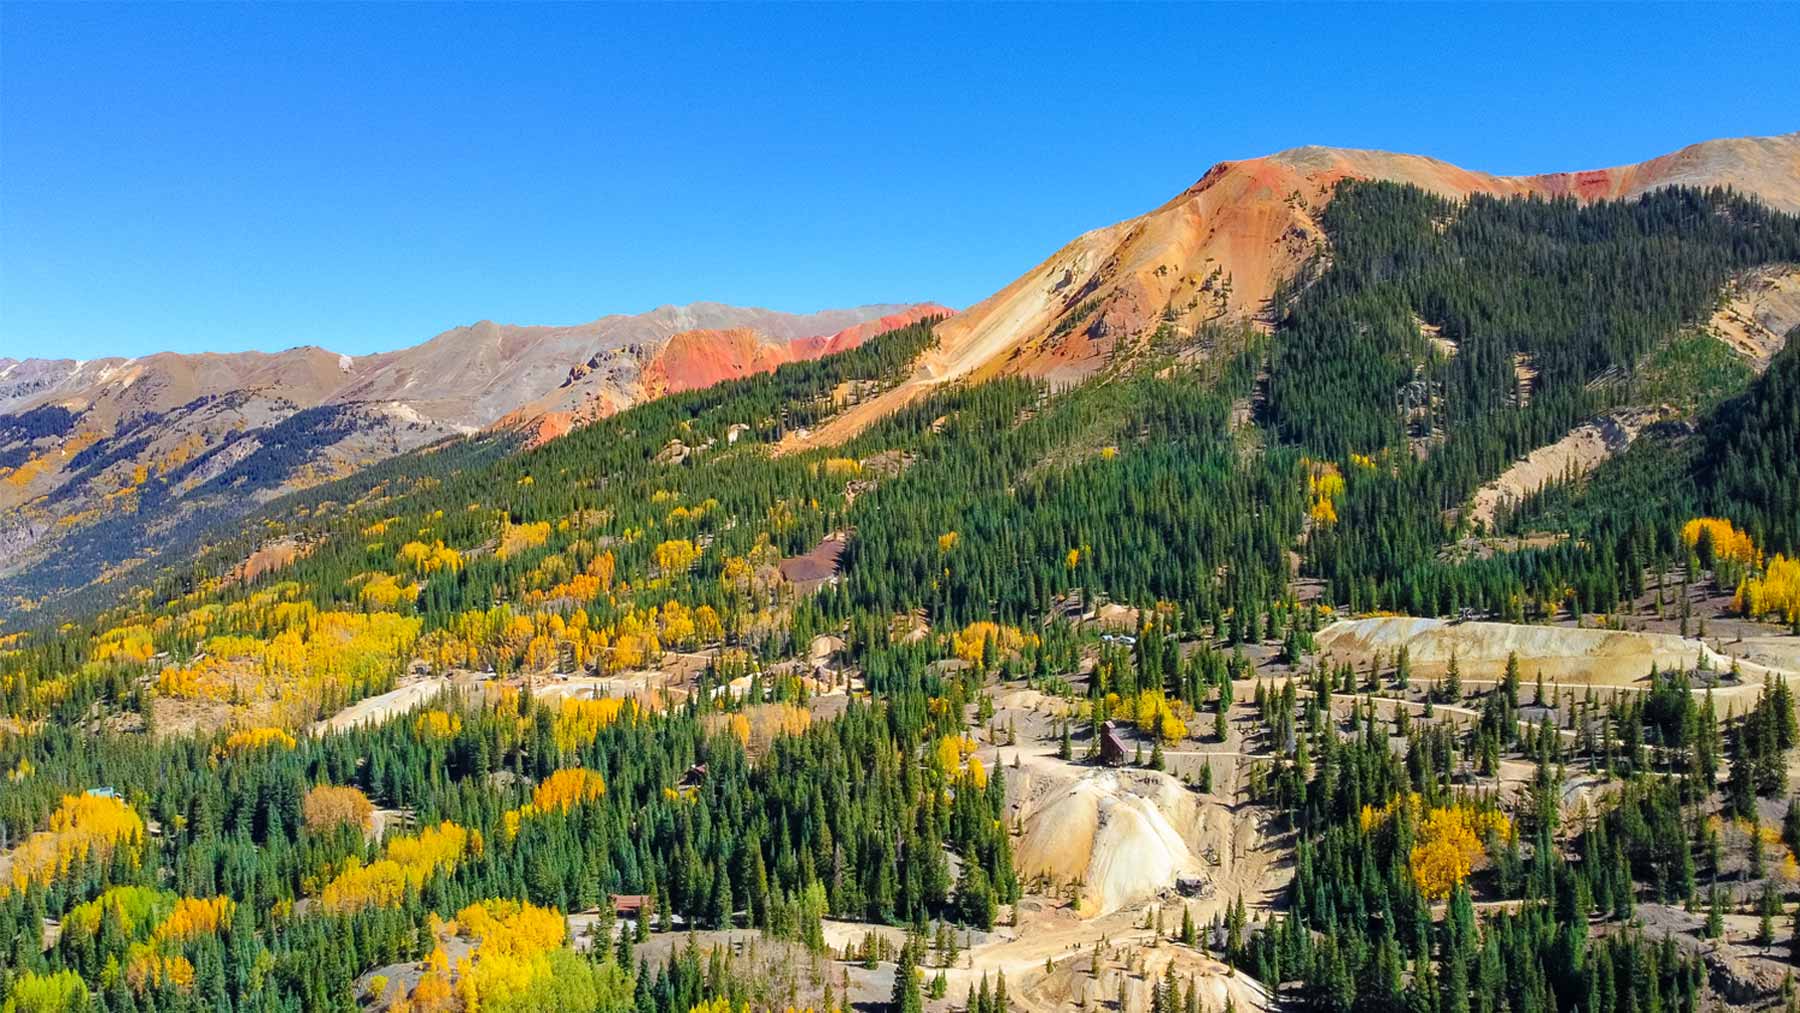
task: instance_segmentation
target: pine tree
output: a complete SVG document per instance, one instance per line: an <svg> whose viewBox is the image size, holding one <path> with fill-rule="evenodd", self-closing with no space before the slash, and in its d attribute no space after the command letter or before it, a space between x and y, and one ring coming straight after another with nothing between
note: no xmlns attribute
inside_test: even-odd
<svg viewBox="0 0 1800 1013"><path fill-rule="evenodd" d="M897 959L891 1007L899 1013L922 1013L922 1000L914 939L909 938L901 948Z"/></svg>
<svg viewBox="0 0 1800 1013"><path fill-rule="evenodd" d="M1765 881L1759 904L1759 926L1756 940L1760 946L1768 947L1774 944L1774 916L1781 911L1781 900L1771 881Z"/></svg>
<svg viewBox="0 0 1800 1013"><path fill-rule="evenodd" d="M732 928L734 906L730 878L724 861L715 862L715 880L710 898L709 913L710 921L714 928L727 929Z"/></svg>
<svg viewBox="0 0 1800 1013"><path fill-rule="evenodd" d="M1762 878L1765 873L1765 854L1760 817L1753 814L1749 834L1749 874L1752 879Z"/></svg>

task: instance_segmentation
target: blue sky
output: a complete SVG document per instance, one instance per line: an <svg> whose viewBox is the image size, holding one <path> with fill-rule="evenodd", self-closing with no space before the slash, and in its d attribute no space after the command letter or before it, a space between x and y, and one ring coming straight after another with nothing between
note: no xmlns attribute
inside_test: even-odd
<svg viewBox="0 0 1800 1013"><path fill-rule="evenodd" d="M1312 143L1408 150L1499 173L1547 171L1637 161L1703 138L1800 130L1800 92L1792 64L1800 7L1097 6L130 6L0 5L0 355L103 355L321 345L356 353L400 347L481 317L520 323L570 323L666 303L711 300L799 311L869 302L934 299L961 306L988 295L1080 232L1157 206L1216 162Z"/></svg>

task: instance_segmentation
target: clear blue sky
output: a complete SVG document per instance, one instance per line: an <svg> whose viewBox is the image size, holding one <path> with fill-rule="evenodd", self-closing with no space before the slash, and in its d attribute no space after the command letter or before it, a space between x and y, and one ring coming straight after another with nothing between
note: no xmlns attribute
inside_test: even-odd
<svg viewBox="0 0 1800 1013"><path fill-rule="evenodd" d="M1794 74L1800 6L1585 7L847 6L843 7L0 5L0 355L98 355L319 345L355 353L400 347L474 319L563 324L670 303L711 300L799 311L877 301L976 302L1081 232L1159 205L1216 162L1311 143L1407 150L1506 174L1635 162L1703 138L1800 130L1800 86Z"/></svg>

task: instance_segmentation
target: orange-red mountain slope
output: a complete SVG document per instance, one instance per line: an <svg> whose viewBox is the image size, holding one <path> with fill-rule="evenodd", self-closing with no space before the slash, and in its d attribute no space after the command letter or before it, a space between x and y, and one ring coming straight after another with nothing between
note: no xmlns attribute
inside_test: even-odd
<svg viewBox="0 0 1800 1013"><path fill-rule="evenodd" d="M934 316L950 316L954 310L928 302L841 330L833 334L794 339L783 342L772 341L750 328L687 331L671 337L645 368L642 387L645 398L706 387L717 383L772 370L785 363L808 360L858 347L871 337Z"/></svg>
<svg viewBox="0 0 1800 1013"><path fill-rule="evenodd" d="M1668 185L1729 185L1787 211L1800 211L1800 133L1777 137L1710 141L1639 164L1585 172L1506 177L1471 171L1427 157L1363 150L1304 147L1261 158L1217 164L1177 197L1147 214L1081 235L1001 291L938 325L938 345L919 361L913 379L850 411L816 431L793 436L789 447L841 442L936 384L957 378L1022 373L1070 383L1099 369L1115 344L1147 334L1166 319L1187 332L1209 320L1259 322L1273 291L1327 242L1317 217L1340 180L1355 178L1401 181L1456 198L1473 194L1571 196L1581 199L1628 198Z"/></svg>
<svg viewBox="0 0 1800 1013"><path fill-rule="evenodd" d="M502 418L496 426L523 428L534 445L647 400L770 371L786 363L804 361L857 347L871 337L933 316L949 316L956 311L935 303L919 303L826 334L778 339L755 327L701 328L674 333L635 367L635 375L613 363L591 362L584 368L573 369L562 388Z"/></svg>

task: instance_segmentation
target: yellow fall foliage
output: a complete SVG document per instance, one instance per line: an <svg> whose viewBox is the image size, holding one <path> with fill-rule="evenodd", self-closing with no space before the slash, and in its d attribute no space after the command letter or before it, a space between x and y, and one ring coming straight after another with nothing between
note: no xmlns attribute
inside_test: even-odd
<svg viewBox="0 0 1800 1013"><path fill-rule="evenodd" d="M391 611L403 604L410 607L416 602L420 589L417 583L401 584L395 576L383 572L365 576L357 593L358 604L368 609Z"/></svg>
<svg viewBox="0 0 1800 1013"><path fill-rule="evenodd" d="M152 988L171 988L186 992L193 989L195 975L194 968L188 959L180 954L165 955L143 946L133 947L125 965L125 976L127 983L133 991L142 992Z"/></svg>
<svg viewBox="0 0 1800 1013"><path fill-rule="evenodd" d="M478 939L482 956L503 955L522 957L562 946L566 938L566 921L557 911L517 900L499 899L472 904L458 911L456 921L463 936Z"/></svg>
<svg viewBox="0 0 1800 1013"><path fill-rule="evenodd" d="M157 943L184 943L204 935L216 934L231 921L236 903L224 895L211 898L183 898L177 902L172 912L153 930L152 939Z"/></svg>
<svg viewBox="0 0 1800 1013"><path fill-rule="evenodd" d="M462 554L455 549L447 547L440 538L428 545L420 541L410 541L402 545L398 554L398 560L420 575L427 575L438 571L459 572L464 566Z"/></svg>
<svg viewBox="0 0 1800 1013"><path fill-rule="evenodd" d="M560 750L571 751L593 742L601 730L624 718L631 718L636 712L636 702L623 698L600 698L596 699L566 698L558 702L552 726L553 737Z"/></svg>
<svg viewBox="0 0 1800 1013"><path fill-rule="evenodd" d="M978 621L969 624L954 635L951 646L955 656L973 664L978 664L982 659L987 641L991 638L999 652L1003 653L1020 651L1028 646L1036 646L1039 642L1037 635L1025 633L1017 627L998 624L988 621Z"/></svg>
<svg viewBox="0 0 1800 1013"><path fill-rule="evenodd" d="M277 724L292 726L312 719L325 702L389 689L418 636L422 619L389 612L320 612L305 602L280 602L268 609L260 622L274 633L268 636L233 634L211 636L203 642L203 653L188 663L167 665L158 672L157 692L171 697L228 702L270 701Z"/></svg>
<svg viewBox="0 0 1800 1013"><path fill-rule="evenodd" d="M1800 622L1800 558L1791 558L1778 553L1770 559L1760 575L1746 577L1738 586L1733 604L1744 616L1755 617L1766 616L1788 624Z"/></svg>
<svg viewBox="0 0 1800 1013"><path fill-rule="evenodd" d="M1360 825L1365 833L1374 833L1387 825L1403 807L1415 825L1415 843L1408 857L1414 882L1425 896L1432 899L1443 899L1466 879L1485 855L1484 839L1490 835L1506 840L1513 833L1510 821L1503 813L1462 801L1450 806L1426 808L1417 792L1391 798L1381 809L1365 805L1360 814Z"/></svg>
<svg viewBox="0 0 1800 1013"><path fill-rule="evenodd" d="M1749 534L1738 529L1729 520L1720 518L1694 518L1685 523L1682 530L1682 539L1685 545L1691 549L1697 546L1703 533L1710 534L1714 558L1754 567L1759 561L1759 554Z"/></svg>
<svg viewBox="0 0 1800 1013"><path fill-rule="evenodd" d="M234 755L265 748L294 749L297 744L295 737L284 729L266 726L258 726L234 731L228 735L221 747L221 753L225 755Z"/></svg>
<svg viewBox="0 0 1800 1013"><path fill-rule="evenodd" d="M1316 524L1329 525L1336 524L1338 517L1334 502L1344 493L1345 483L1336 465L1330 462L1316 461L1306 459L1304 463L1307 470L1307 489L1311 504L1308 514Z"/></svg>
<svg viewBox="0 0 1800 1013"><path fill-rule="evenodd" d="M979 744L971 737L964 735L949 735L939 739L935 748L935 758L939 771L947 777L953 777L959 772L965 759L975 753Z"/></svg>
<svg viewBox="0 0 1800 1013"><path fill-rule="evenodd" d="M1144 690L1139 694L1132 709L1137 726L1141 732L1154 736L1159 735L1166 744L1178 743L1187 737L1188 731L1185 721L1178 716L1162 690Z"/></svg>
<svg viewBox="0 0 1800 1013"><path fill-rule="evenodd" d="M122 660L142 663L149 660L155 653L152 628L141 624L134 624L107 630L96 639L93 656L95 661Z"/></svg>
<svg viewBox="0 0 1800 1013"><path fill-rule="evenodd" d="M542 781L533 791L532 804L539 812L565 811L578 804L602 797L606 789L605 780L599 772L585 768L564 768L556 771Z"/></svg>
<svg viewBox="0 0 1800 1013"><path fill-rule="evenodd" d="M566 975L575 957L564 946L566 931L563 915L554 910L512 900L488 900L459 910L455 924L457 935L477 941L469 956L456 961L453 974L441 945L427 962L426 972L412 994L391 1008L402 1013L423 1013L434 1010L460 1010L467 1013L556 1007L555 989L559 975Z"/></svg>
<svg viewBox="0 0 1800 1013"><path fill-rule="evenodd" d="M414 719L415 730L420 738L441 740L451 738L462 730L462 720L460 716L438 709L430 709L420 712Z"/></svg>
<svg viewBox="0 0 1800 1013"><path fill-rule="evenodd" d="M520 553L543 545L548 539L551 529L549 522L539 522L515 525L504 519L495 558L504 560Z"/></svg>
<svg viewBox="0 0 1800 1013"><path fill-rule="evenodd" d="M362 791L352 786L316 785L307 792L302 801L302 815L306 827L316 833L347 824L366 829L374 809L373 804Z"/></svg>
<svg viewBox="0 0 1800 1013"><path fill-rule="evenodd" d="M130 885L109 888L94 899L77 905L69 910L62 919L62 931L65 938L91 938L98 934L106 915L111 914L127 939L135 939L163 920L174 907L176 896L171 892L143 886Z"/></svg>
<svg viewBox="0 0 1800 1013"><path fill-rule="evenodd" d="M393 838L388 841L383 858L367 865L352 866L327 884L320 896L321 907L339 913L350 913L368 908L397 906L408 894L421 888L427 879L436 872L454 867L467 852L478 850L479 836L449 821L445 821L414 836Z"/></svg>
<svg viewBox="0 0 1800 1013"><path fill-rule="evenodd" d="M672 539L659 543L653 551L653 559L659 571L666 577L687 571L699 557L700 552L693 542L687 539Z"/></svg>
<svg viewBox="0 0 1800 1013"><path fill-rule="evenodd" d="M0 897L14 890L24 890L31 882L47 886L66 873L77 858L84 857L91 861L106 861L119 846L136 846L143 840L145 827L142 818L128 805L116 798L89 794L63 796L59 807L51 816L47 829L27 836L13 852L7 881L0 884Z"/></svg>

